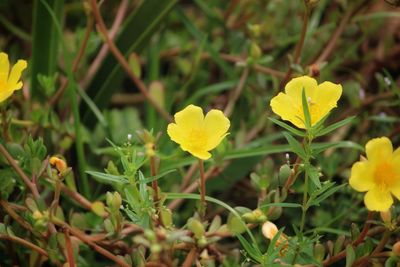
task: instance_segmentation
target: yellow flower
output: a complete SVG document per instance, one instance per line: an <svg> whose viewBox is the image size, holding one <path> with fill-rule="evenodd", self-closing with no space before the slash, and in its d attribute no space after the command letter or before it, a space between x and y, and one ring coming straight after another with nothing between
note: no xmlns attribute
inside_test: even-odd
<svg viewBox="0 0 400 267"><path fill-rule="evenodd" d="M398 199L400 199L400 147L393 152L392 142L386 137L371 139L366 145L366 151L367 159L362 161L356 162L352 167L349 182L351 187L360 192L367 192L364 198L365 204L368 210L375 211L387 211L393 203L393 195Z"/></svg>
<svg viewBox="0 0 400 267"><path fill-rule="evenodd" d="M169 123L167 130L168 134L172 140L181 146L182 150L187 151L196 157L205 160L210 158L211 154L208 152L218 146L219 144L227 134L227 132L230 126L230 120L219 110L214 109L208 112L205 117L204 117L202 108L193 105L189 105L184 109L174 115L175 123Z"/></svg>
<svg viewBox="0 0 400 267"><path fill-rule="evenodd" d="M342 93L342 87L340 84L336 84L329 82L324 82L318 85L316 80L308 76L302 76L291 80L285 87L285 93L280 93L271 100L270 105L273 111L283 119L289 121L299 128L305 129L305 122L302 101L302 92L304 87L311 119L311 126L315 125L320 120L332 110L336 105Z"/></svg>
<svg viewBox="0 0 400 267"><path fill-rule="evenodd" d="M276 225L273 223L269 221L267 221L263 224L262 228L262 232L265 237L271 240L274 238L279 231ZM288 243L287 236L284 234L282 232L275 244L275 247L278 247L282 245L282 247L280 253L282 255L284 254L285 250L288 246Z"/></svg>
<svg viewBox="0 0 400 267"><path fill-rule="evenodd" d="M7 53L0 52L0 102L2 102L12 95L13 92L22 88L23 82L19 81L21 76L22 71L27 67L27 62L24 60L18 60L16 64L12 68L10 72L10 64Z"/></svg>

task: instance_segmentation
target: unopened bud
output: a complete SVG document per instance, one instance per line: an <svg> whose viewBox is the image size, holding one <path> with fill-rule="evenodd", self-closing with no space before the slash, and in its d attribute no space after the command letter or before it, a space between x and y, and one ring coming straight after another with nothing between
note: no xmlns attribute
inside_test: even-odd
<svg viewBox="0 0 400 267"><path fill-rule="evenodd" d="M393 245L392 250L393 254L396 256L400 256L400 241L398 241Z"/></svg>
<svg viewBox="0 0 400 267"><path fill-rule="evenodd" d="M189 230L191 230L194 234L194 236L198 239L204 235L205 231L204 227L200 221L194 218L190 218L188 221L187 225Z"/></svg>
<svg viewBox="0 0 400 267"><path fill-rule="evenodd" d="M262 28L260 24L252 24L248 26L248 28L252 36L255 36L253 37L258 38L261 34L261 32Z"/></svg>
<svg viewBox="0 0 400 267"><path fill-rule="evenodd" d="M67 165L65 161L57 157L54 156L50 158L49 163L53 166L55 166L57 170L61 173L65 171L67 169Z"/></svg>
<svg viewBox="0 0 400 267"><path fill-rule="evenodd" d="M325 248L322 244L318 243L314 246L314 257L317 261L321 262L324 258L325 254Z"/></svg>
<svg viewBox="0 0 400 267"><path fill-rule="evenodd" d="M255 60L259 59L262 55L262 51L258 44L254 42L251 42L250 49L250 56Z"/></svg>
<svg viewBox="0 0 400 267"><path fill-rule="evenodd" d="M37 210L33 212L32 216L35 220L39 220L39 219L43 218L43 214L38 210Z"/></svg>
<svg viewBox="0 0 400 267"><path fill-rule="evenodd" d="M390 209L386 211L381 211L380 214L382 221L387 224L391 223L392 220L391 211Z"/></svg>

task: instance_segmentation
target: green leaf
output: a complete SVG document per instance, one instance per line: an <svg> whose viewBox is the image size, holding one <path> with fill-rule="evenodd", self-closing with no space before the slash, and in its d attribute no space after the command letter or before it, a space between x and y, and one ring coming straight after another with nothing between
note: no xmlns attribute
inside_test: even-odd
<svg viewBox="0 0 400 267"><path fill-rule="evenodd" d="M268 118L269 120L287 130L293 134L298 136L303 137L305 136L305 133L299 130L294 128L287 124L283 122L273 118Z"/></svg>
<svg viewBox="0 0 400 267"><path fill-rule="evenodd" d="M307 155L302 145L292 136L289 133L285 132L283 133L289 144L293 152L303 159L304 160L308 159L307 158Z"/></svg>
<svg viewBox="0 0 400 267"><path fill-rule="evenodd" d="M47 9L46 3L55 15L60 24L63 18L62 13L64 2L63 0L35 0L33 8L32 37L32 53L31 62L29 62L31 78L31 96L37 100L44 100L45 92L40 91L40 85L38 79L37 80L39 74L51 76L55 73L57 65L58 53L58 48L60 40L57 35L57 31L56 26L51 15Z"/></svg>
<svg viewBox="0 0 400 267"><path fill-rule="evenodd" d="M307 203L307 207L314 206L318 206L321 202L329 197L346 185L347 184L343 184L336 186L335 187L335 183L331 182L325 182L320 189L317 190L312 193L310 198Z"/></svg>
<svg viewBox="0 0 400 267"><path fill-rule="evenodd" d="M304 117L305 121L304 121L306 129L311 129L311 117L308 104L308 100L305 91L304 87L302 90L302 104Z"/></svg>
<svg viewBox="0 0 400 267"><path fill-rule="evenodd" d="M353 264L356 258L356 254L352 245L350 244L349 243L346 247L346 267L351 267Z"/></svg>
<svg viewBox="0 0 400 267"><path fill-rule="evenodd" d="M302 205L297 203L266 203L268 204L264 204L258 207L260 208L275 207L293 208L302 208Z"/></svg>
<svg viewBox="0 0 400 267"><path fill-rule="evenodd" d="M100 182L111 184L113 183L122 184L120 185L128 184L129 182L127 178L123 176L118 176L105 173L98 172L94 171L86 171L86 173L96 178Z"/></svg>
<svg viewBox="0 0 400 267"><path fill-rule="evenodd" d="M148 178L142 179L144 180L139 180L139 183L145 183L143 184L149 183L153 181L157 180L173 172L178 171L175 169L171 170L170 170L162 172L162 173L155 176L152 176Z"/></svg>
<svg viewBox="0 0 400 267"><path fill-rule="evenodd" d="M356 149L362 152L364 151L364 147L354 142L350 141L340 141L336 142L331 142L315 143L311 144L311 148L312 148L314 154L318 154L330 148L347 148Z"/></svg>
<svg viewBox="0 0 400 267"><path fill-rule="evenodd" d="M345 119L331 125L327 127L316 133L316 137L325 135L347 124L353 121L355 117L356 116L352 116L350 117Z"/></svg>
<svg viewBox="0 0 400 267"><path fill-rule="evenodd" d="M316 167L308 165L306 165L305 168L305 170L307 174L311 180L317 188L321 188L321 185L319 171Z"/></svg>
<svg viewBox="0 0 400 267"><path fill-rule="evenodd" d="M262 253L255 247L250 244L242 235L238 234L237 233L237 237L245 250L249 255L255 262L260 263L262 262Z"/></svg>
<svg viewBox="0 0 400 267"><path fill-rule="evenodd" d="M140 53L147 43L150 38L157 30L159 26L166 16L176 4L178 0L146 0L128 17L122 27L118 36L115 41L116 45L124 56L128 58L129 54L133 52ZM112 54L106 57L87 90L88 95L98 107L101 110L109 104L112 95L119 86L117 86L122 80L126 76L121 67ZM93 115L86 105L82 112L85 124L90 126L94 126Z"/></svg>

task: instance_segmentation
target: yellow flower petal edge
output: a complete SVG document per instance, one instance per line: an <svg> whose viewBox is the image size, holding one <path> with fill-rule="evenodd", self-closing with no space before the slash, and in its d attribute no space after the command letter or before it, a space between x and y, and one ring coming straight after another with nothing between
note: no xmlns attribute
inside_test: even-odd
<svg viewBox="0 0 400 267"><path fill-rule="evenodd" d="M367 192L364 198L364 202L367 209L371 211L387 211L393 203L393 196L398 199L400 199L400 156L399 149L393 152L393 147L391 141L386 137L381 137L370 140L366 145L366 151L367 159L353 164L349 181L350 186L357 191L362 192Z"/></svg>
<svg viewBox="0 0 400 267"><path fill-rule="evenodd" d="M24 60L18 60L16 64L12 67L10 72L10 64L7 53L1 52L0 55L0 102L4 101L12 95L14 91L22 88L23 84L20 80L21 75L23 70L27 67L27 62Z"/></svg>
<svg viewBox="0 0 400 267"><path fill-rule="evenodd" d="M284 120L289 121L297 127L300 128L305 129L304 117L302 101L302 91L305 90L308 103L308 107L311 117L311 126L315 125L315 124L328 114L331 110L337 106L337 102L340 98L342 93L342 86L339 84L335 84L331 82L325 82L318 85L317 81L311 77L307 76L303 76L292 79L285 87L285 93L280 93L270 100L270 105L274 113L281 117Z"/></svg>
<svg viewBox="0 0 400 267"><path fill-rule="evenodd" d="M181 149L190 153L194 156L200 159L205 160L211 157L210 151L219 145L219 144L228 133L227 132L230 126L230 120L219 110L213 109L208 112L204 118L203 111L200 107L194 105L190 105L174 115L175 123L170 123L167 128L167 132L171 140L179 144Z"/></svg>

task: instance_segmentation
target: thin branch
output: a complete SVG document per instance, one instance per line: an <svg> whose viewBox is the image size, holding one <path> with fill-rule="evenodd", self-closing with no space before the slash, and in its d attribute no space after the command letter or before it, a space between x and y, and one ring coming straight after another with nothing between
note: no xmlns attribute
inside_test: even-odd
<svg viewBox="0 0 400 267"><path fill-rule="evenodd" d="M48 257L48 253L44 250L38 246L28 241L23 239L16 236L11 236L3 234L0 234L0 239L7 240L9 240L20 244L26 247L36 251L42 255L46 257Z"/></svg>
<svg viewBox="0 0 400 267"><path fill-rule="evenodd" d="M234 91L233 91L231 96L229 97L229 101L224 111L224 114L228 117L232 114L233 110L235 104L242 92L248 77L249 73L249 69L246 67L243 71L238 84Z"/></svg>
<svg viewBox="0 0 400 267"><path fill-rule="evenodd" d="M135 84L140 92L142 93L147 100L159 113L162 116L169 122L173 122L171 115L166 112L159 104L149 93L145 85L133 72L130 67L128 62L125 59L123 55L119 50L114 43L110 38L104 22L99 10L96 0L91 0L92 11L96 21L99 31L102 35L110 50L116 59L120 64L125 71Z"/></svg>
<svg viewBox="0 0 400 267"><path fill-rule="evenodd" d="M81 83L82 87L85 88L92 79L99 68L102 62L107 55L108 51L109 51L108 46L107 44L103 44L99 52L96 57L91 64L85 76L85 77ZM115 16L115 19L109 31L109 36L111 40L115 40L114 39L122 23L129 5L129 0L122 0Z"/></svg>
<svg viewBox="0 0 400 267"><path fill-rule="evenodd" d="M35 199L38 200L40 196L36 186L28 177L14 159L9 153L2 143L0 143L0 151L7 160L12 167L21 178L26 185L32 193Z"/></svg>

